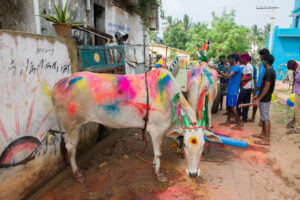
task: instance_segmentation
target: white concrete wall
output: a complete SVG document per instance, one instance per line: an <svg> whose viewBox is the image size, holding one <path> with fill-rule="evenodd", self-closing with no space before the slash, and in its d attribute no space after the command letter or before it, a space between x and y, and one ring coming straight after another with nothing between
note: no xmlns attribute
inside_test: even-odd
<svg viewBox="0 0 300 200"><path fill-rule="evenodd" d="M61 148L62 134L51 133L48 129L53 129L57 130L57 122L55 118L50 97L51 89L58 80L69 75L77 70L77 57L75 41L69 38L57 38L30 34L19 32L0 30L0 89L1 93L0 104L0 199L22 199L56 174L65 166L61 152ZM97 141L97 124L90 124L82 128L79 149L87 149Z"/></svg>
<svg viewBox="0 0 300 200"><path fill-rule="evenodd" d="M66 45L58 41L52 43L47 40L38 40L34 38L18 36L16 37L6 33L0 35L0 64L1 68L0 79L0 85L2 97L0 108L0 153L12 142L22 137L27 136L36 137L38 140L42 140L48 130L55 127L57 123L52 108L50 95L51 89L58 80L71 74L70 60L70 56ZM17 159L23 159L22 156Z"/></svg>
<svg viewBox="0 0 300 200"><path fill-rule="evenodd" d="M128 58L135 58L136 61L135 66L136 64L135 70L134 68L135 73L143 73L145 68L144 50L144 46L133 46L136 45L144 45L143 24L141 20L139 15L135 14L136 13L131 14L122 9L118 7L114 6L108 4L106 8L106 14L105 18L106 22L106 32L114 36L116 31L121 31L130 35L126 43L131 45L125 45L125 56ZM146 40L144 44L149 45L149 36L147 34ZM148 58L149 47L147 46L146 49L146 58Z"/></svg>

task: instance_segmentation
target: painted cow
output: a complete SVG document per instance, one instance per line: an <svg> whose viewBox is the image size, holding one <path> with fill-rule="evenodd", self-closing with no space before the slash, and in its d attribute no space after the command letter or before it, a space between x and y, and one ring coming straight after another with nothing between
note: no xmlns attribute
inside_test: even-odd
<svg viewBox="0 0 300 200"><path fill-rule="evenodd" d="M188 73L187 84L187 95L188 101L194 111L197 111L197 117L198 119L202 119L202 111L204 104L205 94L209 95L208 96L208 111L209 125L210 129L212 127L211 120L211 110L217 91L217 81L218 73L214 70L208 67L209 66L205 63L198 67L190 70Z"/></svg>
<svg viewBox="0 0 300 200"><path fill-rule="evenodd" d="M150 134L153 143L155 172L159 181L166 181L166 178L160 169L160 159L161 153L160 148L163 136L167 135L175 137L173 134L175 129L184 136L185 152L187 163L187 174L193 177L200 175L199 163L205 141L202 137L205 135L213 140L217 139L214 134L200 128L188 129L184 129L182 125L179 127L171 123L173 118L171 112L170 103L175 95L179 93L178 104L181 108L190 118L192 122L196 122L196 117L195 113L183 96L177 86L173 77L169 71L162 69L157 69L147 73L148 92L149 102L147 106L147 96L145 80L145 74L137 75L125 75L99 74L87 72L78 72L70 76L59 81L54 87L52 91L52 99L57 119L66 131L64 138L68 155L74 176L79 181L83 183L84 179L76 163L75 157L79 134L80 127L89 122L96 122L112 128L144 128L145 123L144 119L147 108L149 112L148 122L146 129Z"/></svg>

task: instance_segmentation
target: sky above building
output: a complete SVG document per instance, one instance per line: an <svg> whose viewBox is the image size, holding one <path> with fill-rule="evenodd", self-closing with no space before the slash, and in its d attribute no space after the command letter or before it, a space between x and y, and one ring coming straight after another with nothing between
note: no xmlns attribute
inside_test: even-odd
<svg viewBox="0 0 300 200"><path fill-rule="evenodd" d="M165 12L165 16L172 16L176 18L182 19L185 14L189 15L192 19L193 23L198 21L203 22L210 23L212 16L211 14L214 10L217 15L221 15L224 8L228 11L234 9L236 15L235 20L237 24L242 25L250 27L256 23L259 27L263 27L266 24L271 22L271 18L272 10L257 10L256 7L272 6L276 6L280 8L275 10L275 26L279 26L281 28L289 28L292 23L292 17L289 17L294 6L294 0L162 0L162 5ZM160 20L160 35L162 31L162 20Z"/></svg>

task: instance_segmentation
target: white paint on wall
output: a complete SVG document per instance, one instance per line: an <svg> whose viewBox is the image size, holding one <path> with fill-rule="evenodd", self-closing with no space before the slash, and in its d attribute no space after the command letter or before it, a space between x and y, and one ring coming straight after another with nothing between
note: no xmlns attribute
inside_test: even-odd
<svg viewBox="0 0 300 200"><path fill-rule="evenodd" d="M130 45L125 45L124 49L126 58L132 60L133 56L136 61L136 66L133 70L129 65L125 65L125 70L127 74L138 73L143 73L144 71L145 63L144 65L145 59L145 55L148 56L144 52L144 46L133 46L136 45L144 45L143 26L140 16L135 13L131 14L124 10L118 7L114 6L109 6L105 9L107 9L105 18L106 22L106 32L114 36L116 31L121 31L128 34L129 37L126 43ZM150 47L146 47L146 51ZM149 40L146 40L146 44L147 42Z"/></svg>
<svg viewBox="0 0 300 200"><path fill-rule="evenodd" d="M35 24L36 32L37 34L41 34L41 31L40 18L38 15L40 15L39 10L39 5L38 0L33 0L34 10L35 20Z"/></svg>
<svg viewBox="0 0 300 200"><path fill-rule="evenodd" d="M66 76L70 75L71 71L70 61L68 49L66 45L58 41L52 43L45 39L36 39L33 37L25 37L2 33L0 36L0 67L1 71L0 76L1 100L0 109L0 154L13 142L25 136L31 136L36 138L41 141L48 130L57 126L57 124L52 107L50 95L51 89L57 81ZM27 156L25 152L21 157Z"/></svg>

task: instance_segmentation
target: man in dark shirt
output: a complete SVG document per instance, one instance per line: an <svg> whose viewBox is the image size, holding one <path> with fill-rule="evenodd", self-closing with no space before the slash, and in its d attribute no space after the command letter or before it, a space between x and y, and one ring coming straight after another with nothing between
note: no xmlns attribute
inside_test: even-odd
<svg viewBox="0 0 300 200"><path fill-rule="evenodd" d="M259 106L261 119L263 123L262 128L262 132L263 133L254 135L252 136L256 137L263 140L254 142L255 144L264 145L270 145L270 123L269 116L271 100L272 94L274 90L275 84L276 74L272 66L272 65L274 61L274 57L270 54L263 57L263 64L266 69L266 71L263 77L260 89L258 95L254 97L253 102L255 105Z"/></svg>

